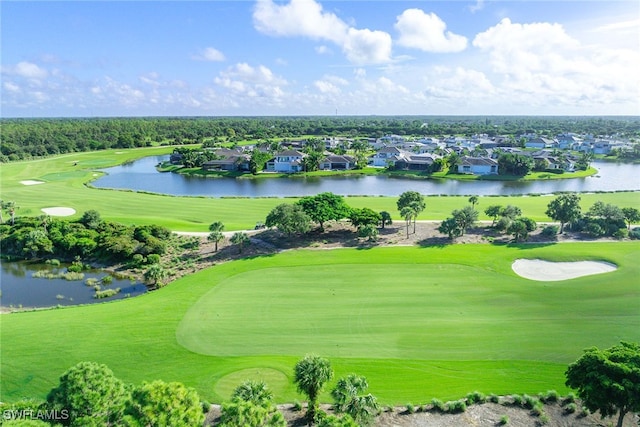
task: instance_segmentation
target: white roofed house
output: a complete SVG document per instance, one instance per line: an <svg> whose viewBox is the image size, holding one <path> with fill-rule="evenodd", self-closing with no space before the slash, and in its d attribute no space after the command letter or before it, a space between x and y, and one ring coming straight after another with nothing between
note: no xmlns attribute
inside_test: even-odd
<svg viewBox="0 0 640 427"><path fill-rule="evenodd" d="M458 166L458 173L465 173L477 175L493 175L498 174L498 162L493 159L485 157L475 157L465 156L462 157Z"/></svg>
<svg viewBox="0 0 640 427"><path fill-rule="evenodd" d="M276 154L276 156L267 162L266 171L290 173L299 172L303 171L303 165L302 161L305 153L295 150L286 150Z"/></svg>

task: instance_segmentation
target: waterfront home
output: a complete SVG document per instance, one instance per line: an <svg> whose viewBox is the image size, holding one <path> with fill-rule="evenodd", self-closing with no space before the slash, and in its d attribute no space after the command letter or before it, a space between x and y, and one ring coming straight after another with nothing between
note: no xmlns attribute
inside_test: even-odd
<svg viewBox="0 0 640 427"><path fill-rule="evenodd" d="M319 170L347 170L355 168L356 161L353 157L345 155L329 155L321 160L319 164Z"/></svg>
<svg viewBox="0 0 640 427"><path fill-rule="evenodd" d="M286 150L276 154L276 156L267 162L266 171L277 172L291 173L304 171L302 161L305 154L296 150Z"/></svg>
<svg viewBox="0 0 640 427"><path fill-rule="evenodd" d="M218 149L213 152L217 158L203 162L202 167L204 171L249 171L249 164L250 156L242 151L242 149Z"/></svg>
<svg viewBox="0 0 640 427"><path fill-rule="evenodd" d="M383 147L377 152L373 155L369 157L368 162L371 165L377 167L387 167L390 163L395 165L395 160L397 160L401 154L402 150L396 147Z"/></svg>
<svg viewBox="0 0 640 427"><path fill-rule="evenodd" d="M462 157L458 166L458 173L465 173L477 175L493 175L498 174L498 162L490 158L466 156Z"/></svg>

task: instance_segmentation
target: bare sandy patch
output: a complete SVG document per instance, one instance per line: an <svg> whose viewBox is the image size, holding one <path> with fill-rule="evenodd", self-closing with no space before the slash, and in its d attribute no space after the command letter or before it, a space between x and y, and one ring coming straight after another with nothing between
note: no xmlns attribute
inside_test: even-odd
<svg viewBox="0 0 640 427"><path fill-rule="evenodd" d="M617 266L608 262L594 261L562 262L554 262L532 259L517 259L512 265L513 271L520 276L531 280L540 281L561 281L590 275L608 273L616 270Z"/></svg>
<svg viewBox="0 0 640 427"><path fill-rule="evenodd" d="M47 208L42 208L41 211L42 211L48 215L55 216L68 216L72 215L76 213L76 210L72 208L68 207L51 207Z"/></svg>
<svg viewBox="0 0 640 427"><path fill-rule="evenodd" d="M46 183L44 181L32 180L24 180L19 182L24 185L35 185L42 184Z"/></svg>

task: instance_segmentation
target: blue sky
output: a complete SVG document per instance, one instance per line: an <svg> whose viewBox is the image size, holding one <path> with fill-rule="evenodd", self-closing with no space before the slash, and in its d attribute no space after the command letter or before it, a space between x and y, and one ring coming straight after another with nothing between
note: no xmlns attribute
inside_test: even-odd
<svg viewBox="0 0 640 427"><path fill-rule="evenodd" d="M8 1L1 2L1 116L6 117L277 115L423 115L640 115L640 1L619 1L368 1L295 0L217 1L102 1Z"/></svg>

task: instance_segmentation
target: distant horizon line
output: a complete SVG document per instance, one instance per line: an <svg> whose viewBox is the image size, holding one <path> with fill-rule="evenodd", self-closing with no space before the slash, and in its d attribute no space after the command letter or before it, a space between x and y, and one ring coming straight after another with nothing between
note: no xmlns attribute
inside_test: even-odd
<svg viewBox="0 0 640 427"><path fill-rule="evenodd" d="M612 115L602 114L586 115L568 114L564 115L552 114L483 114L387 114L343 114L339 115L331 114L286 114L282 115L133 115L125 116L115 115L93 116L10 116L8 117L0 116L0 120L30 120L65 119L135 119L158 118L249 118L253 119L266 118L291 118L320 117L324 118L373 117L448 117L487 118L495 117L506 118L538 117L545 118L613 118L640 119L640 115Z"/></svg>

